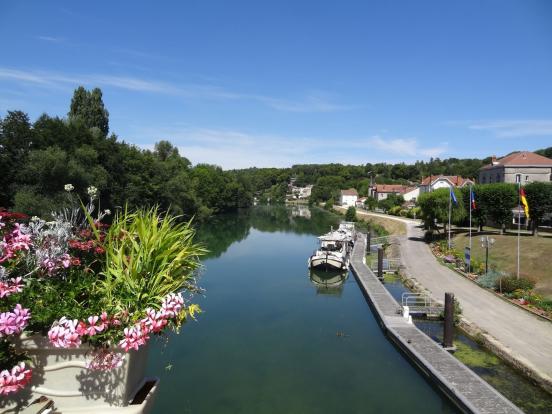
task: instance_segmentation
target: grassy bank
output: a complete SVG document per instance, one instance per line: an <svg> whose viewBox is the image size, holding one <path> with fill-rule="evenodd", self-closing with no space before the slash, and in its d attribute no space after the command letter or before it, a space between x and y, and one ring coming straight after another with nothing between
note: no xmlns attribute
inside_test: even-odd
<svg viewBox="0 0 552 414"><path fill-rule="evenodd" d="M373 227L379 226L385 229L386 233L389 235L406 235L406 226L403 222L382 216L383 215L375 215L369 214L360 210L357 210L357 218L362 221L369 223ZM335 210L345 214L346 208L339 206L334 206Z"/></svg>
<svg viewBox="0 0 552 414"><path fill-rule="evenodd" d="M534 279L536 283L535 289L539 294L552 299L552 268L548 265L552 251L552 236L547 235L545 236L534 237L528 234L522 234L520 241L520 276ZM489 233L484 233L495 239L495 243L489 252L489 267L514 275L516 274L517 266L517 235L513 233L501 235L497 233ZM472 233L472 257L479 261L485 262L485 250L481 245L480 238L482 234L476 233ZM467 233L460 233L454 236L454 245L458 250L469 245L469 238Z"/></svg>
<svg viewBox="0 0 552 414"><path fill-rule="evenodd" d="M406 234L406 232L402 233L396 233L399 229L392 221L384 218L383 217L381 221L379 217L373 217L366 214L357 210L357 219L359 224L364 223L367 227L371 228L374 233L378 236L396 235L401 234ZM343 207L339 206L333 206L334 212L342 216L344 215L347 209ZM404 223L397 222L396 224L402 224Z"/></svg>

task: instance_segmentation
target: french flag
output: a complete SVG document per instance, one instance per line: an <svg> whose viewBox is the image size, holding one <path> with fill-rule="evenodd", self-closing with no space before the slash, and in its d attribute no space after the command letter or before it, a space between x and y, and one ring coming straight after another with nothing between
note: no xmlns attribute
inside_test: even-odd
<svg viewBox="0 0 552 414"><path fill-rule="evenodd" d="M472 188L470 186L470 201L471 207L474 211L476 208L476 206L475 195Z"/></svg>

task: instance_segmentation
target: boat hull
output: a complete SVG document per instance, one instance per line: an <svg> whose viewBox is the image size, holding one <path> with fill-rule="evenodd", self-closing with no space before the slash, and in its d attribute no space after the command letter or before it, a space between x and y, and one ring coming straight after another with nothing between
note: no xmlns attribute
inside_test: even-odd
<svg viewBox="0 0 552 414"><path fill-rule="evenodd" d="M309 268L313 269L328 270L343 270L347 269L347 261L337 257L327 256L312 256L309 260Z"/></svg>

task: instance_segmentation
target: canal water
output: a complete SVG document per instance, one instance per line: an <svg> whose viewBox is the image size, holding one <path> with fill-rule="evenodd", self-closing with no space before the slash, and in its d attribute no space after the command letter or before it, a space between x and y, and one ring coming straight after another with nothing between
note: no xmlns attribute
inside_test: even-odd
<svg viewBox="0 0 552 414"><path fill-rule="evenodd" d="M336 217L321 210L277 207L259 207L239 213L217 217L199 229L199 237L210 250L200 280L205 293L196 299L204 311L196 321L185 324L180 334L171 336L167 344L157 342L150 351L149 371L161 378L154 413L243 413L260 414L283 413L312 414L337 413L457 413L456 409L419 374L383 335L352 275L328 279L323 274L309 275L307 259L317 245L317 236L338 225Z"/></svg>

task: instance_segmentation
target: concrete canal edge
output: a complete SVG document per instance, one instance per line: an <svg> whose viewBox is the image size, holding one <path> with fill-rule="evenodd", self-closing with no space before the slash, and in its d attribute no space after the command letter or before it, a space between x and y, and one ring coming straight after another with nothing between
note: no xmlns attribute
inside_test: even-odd
<svg viewBox="0 0 552 414"><path fill-rule="evenodd" d="M461 316L458 324L458 328L493 354L497 356L527 378L535 383L549 393L552 394L552 379L536 367L530 362L513 352L490 334L482 329L476 324L462 316ZM429 290L428 290L414 278L404 273L404 269L401 269L399 274L405 286L415 292L424 293L428 294L435 302L442 303L438 298L434 298Z"/></svg>
<svg viewBox="0 0 552 414"><path fill-rule="evenodd" d="M419 371L427 378L463 412L480 414L503 413L522 413L522 411L492 387L416 327L410 323L397 312L400 306L381 283L365 263L366 236L362 235L356 241L351 260L351 269L367 301L372 308L381 328L388 337Z"/></svg>

